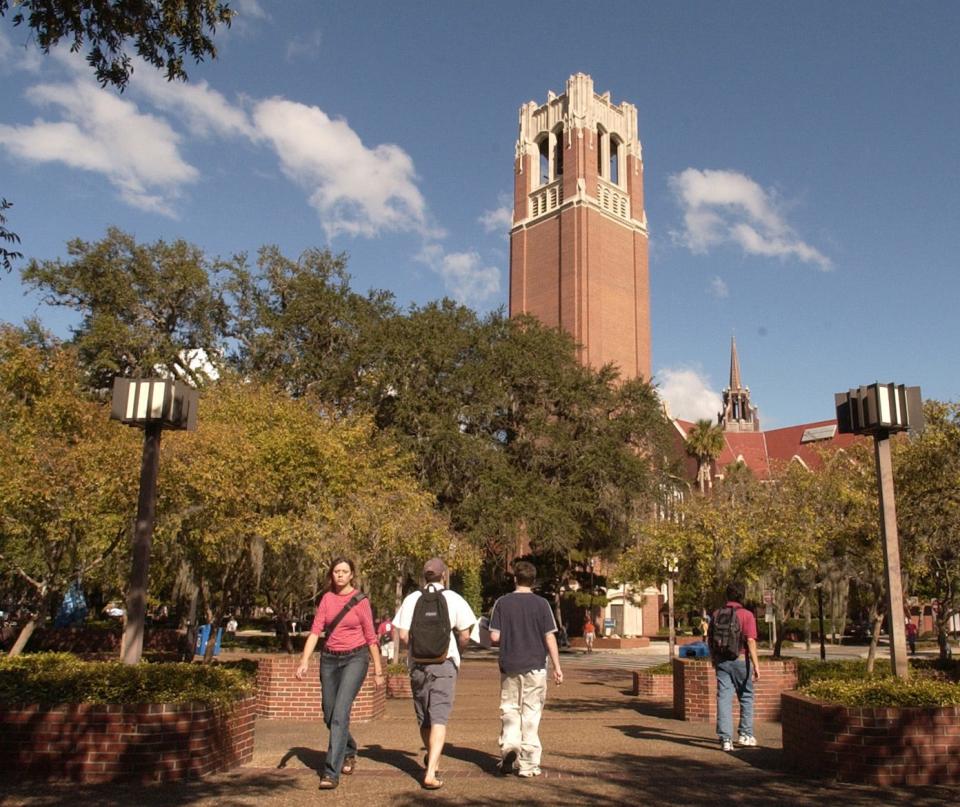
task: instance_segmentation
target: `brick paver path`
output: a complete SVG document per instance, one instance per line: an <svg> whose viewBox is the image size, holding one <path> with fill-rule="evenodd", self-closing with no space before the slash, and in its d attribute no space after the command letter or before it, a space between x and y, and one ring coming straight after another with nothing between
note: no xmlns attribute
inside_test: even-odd
<svg viewBox="0 0 960 807"><path fill-rule="evenodd" d="M605 666L599 653L588 659L564 656L567 680L561 687L550 686L541 735L545 748L542 777L532 780L494 777L498 731L497 696L499 685L495 659L467 656L448 736L449 744L441 766L445 787L432 794L419 789L422 753L410 702L389 700L385 719L353 727L362 752L357 772L332 793L319 793L316 787L327 736L320 722L259 721L254 763L236 771L185 784L146 786L128 784L99 786L0 783L0 805L103 805L107 807L151 807L155 805L247 805L257 807L334 803L369 807L429 804L447 805L708 804L820 804L837 802L845 805L908 804L918 807L960 803L960 788L884 789L802 780L781 771L780 724L758 724L759 748L724 754L719 751L711 725L675 721L667 704L630 696L630 673L620 656Z"/></svg>

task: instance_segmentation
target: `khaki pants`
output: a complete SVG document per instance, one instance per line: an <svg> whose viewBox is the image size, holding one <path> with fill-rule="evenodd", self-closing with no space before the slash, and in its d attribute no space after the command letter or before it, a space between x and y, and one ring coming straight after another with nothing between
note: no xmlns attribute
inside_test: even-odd
<svg viewBox="0 0 960 807"><path fill-rule="evenodd" d="M530 672L514 675L501 674L501 691L500 710L502 726L499 743L502 758L511 752L517 752L519 773L533 773L539 771L542 748L538 735L538 731L547 692L547 670L536 670Z"/></svg>

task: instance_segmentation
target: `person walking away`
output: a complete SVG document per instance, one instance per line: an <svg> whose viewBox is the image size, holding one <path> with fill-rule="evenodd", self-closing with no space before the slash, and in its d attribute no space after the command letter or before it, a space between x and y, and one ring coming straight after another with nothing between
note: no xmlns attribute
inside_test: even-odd
<svg viewBox="0 0 960 807"><path fill-rule="evenodd" d="M381 650L381 655L386 658L389 662L393 662L393 625L390 619L389 614L385 613L377 629L378 642Z"/></svg>
<svg viewBox="0 0 960 807"><path fill-rule="evenodd" d="M714 612L709 626L709 647L717 681L717 734L723 751L733 751L732 726L732 705L735 692L740 704L738 742L740 746L751 747L757 744L753 731L754 682L760 678L756 644L757 630L755 616L742 605L745 592L743 584L737 582L726 586L726 604Z"/></svg>
<svg viewBox="0 0 960 807"><path fill-rule="evenodd" d="M916 654L916 646L918 630L917 625L912 620L908 620L905 628L907 641L909 648L909 652L912 656Z"/></svg>
<svg viewBox="0 0 960 807"><path fill-rule="evenodd" d="M499 647L501 731L499 741L501 756L499 770L501 774L516 772L524 778L539 776L542 747L538 733L547 691L546 658L550 658L555 684L560 685L563 680L558 651L556 622L548 602L533 592L537 569L531 562L518 561L513 564L515 591L499 598L494 605L490 621L490 644Z"/></svg>
<svg viewBox="0 0 960 807"><path fill-rule="evenodd" d="M308 671L309 661L323 631L325 636L320 665L320 676L322 691L322 707L324 722L330 733L323 774L319 786L320 790L332 790L338 787L341 774L351 775L356 767L357 745L349 729L351 707L366 677L370 661L374 664L376 689L384 687L385 681L369 600L354 587L355 567L353 560L339 556L331 564L328 574L328 589L318 605L296 674L301 681Z"/></svg>
<svg viewBox="0 0 960 807"><path fill-rule="evenodd" d="M596 631L595 624L588 613L583 628L583 635L587 650L587 653L592 653Z"/></svg>
<svg viewBox="0 0 960 807"><path fill-rule="evenodd" d="M438 765L445 741L447 727L454 702L457 678L461 661L460 651L469 642L471 630L478 621L469 605L460 595L444 586L448 568L441 558L431 558L423 566L424 587L407 595L392 622L402 643L406 643L414 708L423 744L427 751L422 788L436 791L444 784L438 775Z"/></svg>

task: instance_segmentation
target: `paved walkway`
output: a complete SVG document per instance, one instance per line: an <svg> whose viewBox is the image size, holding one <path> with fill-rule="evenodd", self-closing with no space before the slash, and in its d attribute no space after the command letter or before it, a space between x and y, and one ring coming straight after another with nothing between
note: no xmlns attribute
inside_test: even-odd
<svg viewBox="0 0 960 807"><path fill-rule="evenodd" d="M317 792L318 775L327 736L320 722L258 721L254 759L248 767L187 784L146 786L128 785L79 786L50 784L0 785L0 804L39 806L97 804L106 807L152 807L156 805L238 805L262 807L328 803L400 807L423 804L454 805L576 805L602 802L616 804L821 804L836 800L848 805L899 804L920 806L960 803L960 787L892 790L802 780L782 772L780 724L758 724L760 747L723 754L719 749L711 725L675 721L666 703L631 697L629 670L621 668L623 654L611 655L606 666L599 652L590 657L564 656L567 680L560 688L551 684L541 734L544 745L543 776L533 780L496 777L498 721L497 710L498 676L495 660L485 655L468 656L461 678L441 769L446 786L431 794L419 788L422 752L410 702L390 699L384 719L353 727L362 750L357 772L332 793Z"/></svg>

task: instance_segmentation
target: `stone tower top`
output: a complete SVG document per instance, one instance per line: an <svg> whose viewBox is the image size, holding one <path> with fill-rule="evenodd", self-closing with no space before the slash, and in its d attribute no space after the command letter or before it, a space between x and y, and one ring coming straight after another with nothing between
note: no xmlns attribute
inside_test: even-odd
<svg viewBox="0 0 960 807"><path fill-rule="evenodd" d="M567 80L566 92L560 96L548 91L547 102L541 105L532 100L520 108L518 155L525 153L534 156L538 153L537 141L546 133L555 131L561 126L563 132L569 134L571 129L595 131L601 130L616 137L624 150L622 160L628 153L642 160L641 146L638 134L637 106L625 101L618 106L612 104L610 91L601 95L594 92L593 78L583 73L576 73Z"/></svg>

